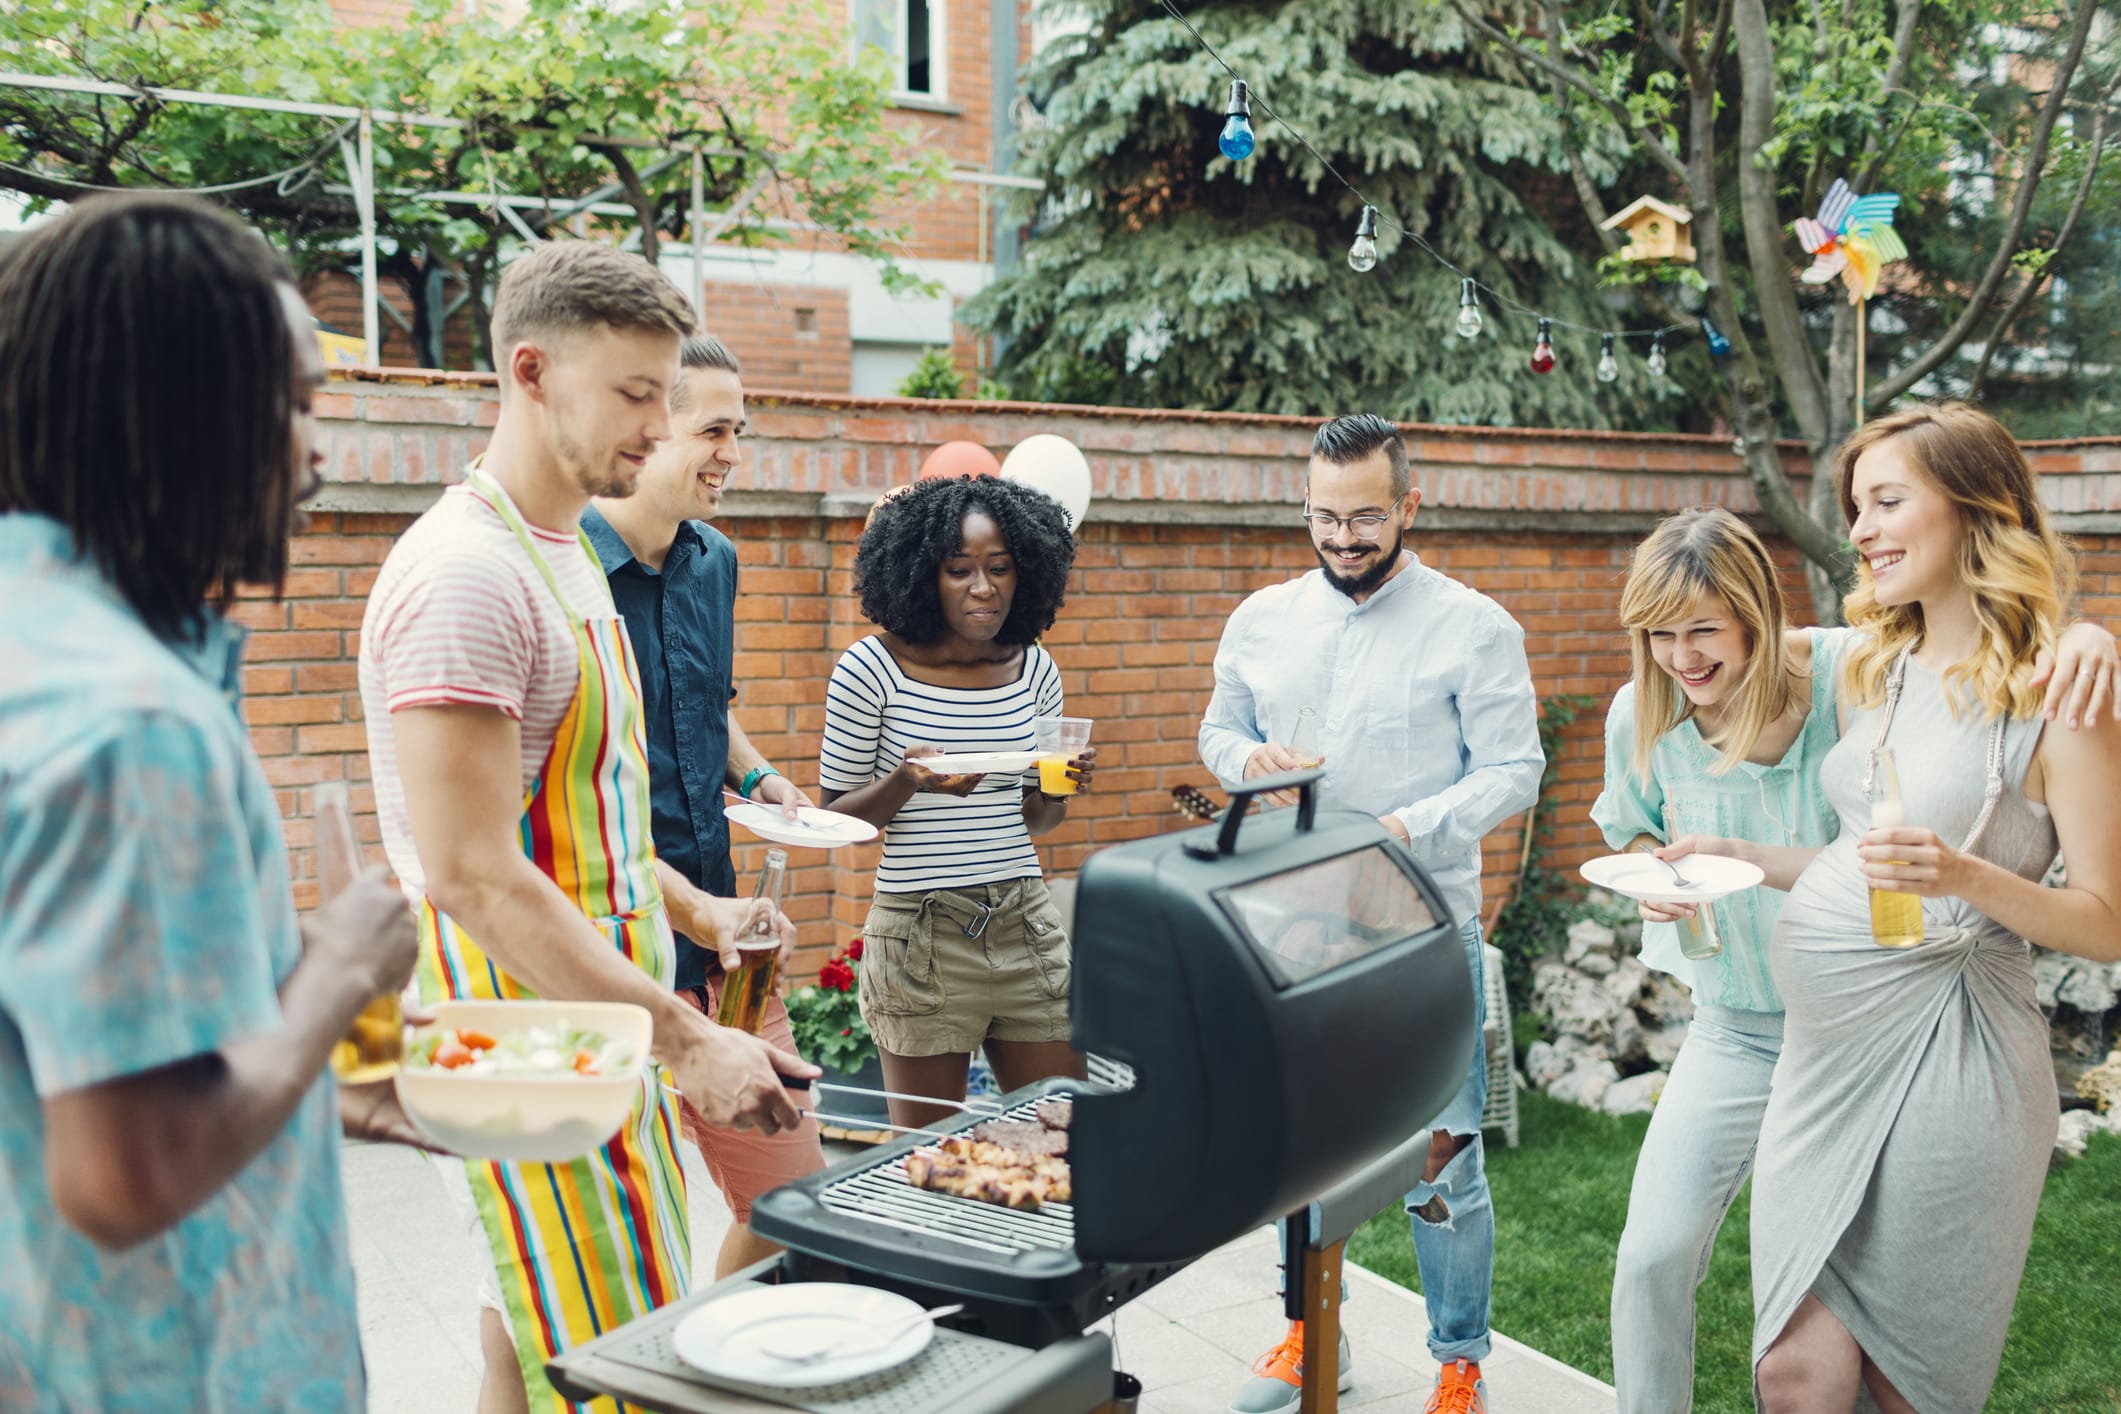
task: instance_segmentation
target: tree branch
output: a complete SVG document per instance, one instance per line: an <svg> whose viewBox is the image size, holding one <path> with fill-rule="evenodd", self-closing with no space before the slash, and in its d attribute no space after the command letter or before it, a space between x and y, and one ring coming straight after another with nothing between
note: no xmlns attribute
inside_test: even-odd
<svg viewBox="0 0 2121 1414"><path fill-rule="evenodd" d="M1910 63L1922 0L1898 0L1892 55L1886 70L1883 86L1884 93L1889 97L1902 89ZM1860 191L1874 191L1884 168L1900 138L1912 124L1912 111L1895 132L1892 142L1881 145L1875 125L1865 136L1865 153L1873 159L1861 179ZM1915 112L1922 106L1917 99Z"/></svg>
<svg viewBox="0 0 2121 1414"><path fill-rule="evenodd" d="M1774 176L1761 155L1773 135L1776 105L1775 60L1764 0L1736 0L1733 19L1741 73L1741 113L1737 161L1743 231L1763 322L1792 415L1816 456L1837 436L1825 386L1795 297L1789 261L1783 249L1783 227L1776 205Z"/></svg>
<svg viewBox="0 0 2121 1414"><path fill-rule="evenodd" d="M1731 32L1733 0L1719 0L1718 6L1705 56L1706 67L1711 74L1720 69L1725 55Z"/></svg>
<svg viewBox="0 0 2121 1414"><path fill-rule="evenodd" d="M2058 64L2038 118L2006 229L1985 273L1958 319L1921 355L1870 393L1865 400L1867 407L1884 407L1903 395L1951 358L1985 317L2019 249L2034 199L2045 175L2048 148L2053 129L2079 65L2099 6L2092 0L2079 0L2065 55Z"/></svg>
<svg viewBox="0 0 2121 1414"><path fill-rule="evenodd" d="M1969 384L1969 400L1978 400L1996 354L2018 319L2040 289L2046 285L2054 262L2068 245L2087 205L2104 151L2108 111L2103 102L2095 112L2089 155L2071 206L2049 250L2049 260L2036 272L2030 273L1992 328Z"/></svg>
<svg viewBox="0 0 2121 1414"><path fill-rule="evenodd" d="M1637 123L1624 104L1609 97L1583 74L1516 40L1484 18L1468 10L1460 0L1453 0L1453 8L1467 26L1514 56L1558 79L1610 113L1624 130L1632 134L1644 147L1655 161L1677 180L1684 182L1688 179L1685 166L1657 134Z"/></svg>
<svg viewBox="0 0 2121 1414"><path fill-rule="evenodd" d="M657 217L655 200L648 191L637 169L622 146L587 141L584 145L599 152L611 163L615 175L624 189L628 203L635 209L642 242L641 256L652 265L658 264L660 237L656 227Z"/></svg>

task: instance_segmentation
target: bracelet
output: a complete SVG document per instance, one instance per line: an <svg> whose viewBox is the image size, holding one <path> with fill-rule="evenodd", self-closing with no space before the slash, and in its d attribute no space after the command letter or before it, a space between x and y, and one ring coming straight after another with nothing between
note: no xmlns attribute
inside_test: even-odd
<svg viewBox="0 0 2121 1414"><path fill-rule="evenodd" d="M769 776L777 776L782 774L775 768L769 765L754 768L745 775L739 788L739 794L748 801L752 798L753 791L762 780Z"/></svg>

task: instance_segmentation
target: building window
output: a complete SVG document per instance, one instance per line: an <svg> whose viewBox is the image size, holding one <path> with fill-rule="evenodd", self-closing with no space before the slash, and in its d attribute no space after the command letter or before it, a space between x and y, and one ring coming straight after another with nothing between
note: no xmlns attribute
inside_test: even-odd
<svg viewBox="0 0 2121 1414"><path fill-rule="evenodd" d="M944 0L852 0L856 43L882 49L894 60L893 95L941 101L946 96Z"/></svg>

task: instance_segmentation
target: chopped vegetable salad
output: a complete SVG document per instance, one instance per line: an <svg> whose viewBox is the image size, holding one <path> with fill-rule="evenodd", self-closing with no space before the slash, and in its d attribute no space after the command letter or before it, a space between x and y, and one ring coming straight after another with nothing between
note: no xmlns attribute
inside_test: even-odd
<svg viewBox="0 0 2121 1414"><path fill-rule="evenodd" d="M556 1025L526 1027L497 1036L471 1028L440 1028L423 1034L407 1050L403 1064L411 1069L443 1069L469 1075L491 1074L601 1077L626 1073L638 1063L631 1047L591 1030L570 1027L564 1021Z"/></svg>

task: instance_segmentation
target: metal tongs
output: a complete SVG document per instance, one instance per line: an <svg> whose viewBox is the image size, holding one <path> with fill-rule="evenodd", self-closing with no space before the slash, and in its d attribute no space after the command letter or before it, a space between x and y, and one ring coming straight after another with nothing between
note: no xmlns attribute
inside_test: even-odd
<svg viewBox="0 0 2121 1414"><path fill-rule="evenodd" d="M1005 1107L986 1101L954 1101L932 1096L819 1082L812 1082L815 1089L941 1106L984 1118L999 1118L1007 1112ZM901 1126L871 1119L827 1114L805 1109L804 1114L819 1121L853 1130L876 1130L913 1135L923 1135L939 1139L947 1136L931 1129Z"/></svg>

